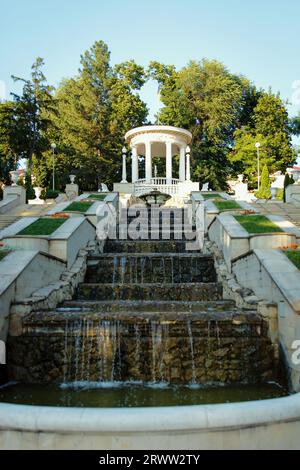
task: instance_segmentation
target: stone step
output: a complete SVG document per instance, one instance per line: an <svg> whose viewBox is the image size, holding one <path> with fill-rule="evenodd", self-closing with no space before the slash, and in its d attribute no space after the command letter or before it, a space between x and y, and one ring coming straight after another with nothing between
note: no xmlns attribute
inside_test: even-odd
<svg viewBox="0 0 300 470"><path fill-rule="evenodd" d="M149 253L121 254L112 253L89 257L86 275L85 282L98 283L139 283L181 283L212 282L216 282L216 276L213 258L209 255L191 252L192 253L169 253L165 254Z"/></svg>
<svg viewBox="0 0 300 470"><path fill-rule="evenodd" d="M173 241L163 240L158 241L128 240L124 241L120 240L108 240L105 245L104 250L105 253L181 253L185 252L186 248L186 241L178 240L180 241L172 240Z"/></svg>
<svg viewBox="0 0 300 470"><path fill-rule="evenodd" d="M98 301L92 300L72 300L70 301L66 301L56 309L56 312L64 312L72 317L78 313L76 312L85 312L89 313L94 312L116 314L120 311L130 313L130 315L139 315L144 312L158 312L165 315L180 314L182 313L187 314L194 312L200 312L209 315L213 315L213 313L233 311L231 312L241 312L241 309L235 307L235 303L230 300L195 301L159 301L145 300L141 301L129 300ZM48 312L42 312L43 315Z"/></svg>
<svg viewBox="0 0 300 470"><path fill-rule="evenodd" d="M156 230L156 229L151 230L144 229L140 230L137 230L137 240L147 241L156 240L160 240L165 241L163 240L188 241L193 241L196 237L196 231L186 230L171 230L166 229L162 230L160 229ZM133 239L132 234L127 235L128 232L125 231L126 240L130 241ZM124 239L123 232L118 231L118 239L120 240Z"/></svg>
<svg viewBox="0 0 300 470"><path fill-rule="evenodd" d="M219 336L226 336L226 328L225 324L235 325L239 336L241 332L238 327L242 324L248 324L247 330L250 335L255 325L263 326L264 322L255 310L242 310L229 305L224 305L222 309L210 310L205 307L206 303L194 302L193 310L175 309L169 310L166 302L163 308L161 304L157 309L147 303L140 303L139 307L136 311L134 302L129 302L134 309L130 311L128 305L121 301L115 310L109 310L102 305L102 309L98 310L87 308L82 309L78 308L58 308L52 311L36 311L25 317L23 324L24 328L33 325L36 327L40 326L55 327L70 321L85 321L90 320L95 322L102 321L118 321L125 322L129 324L145 324L154 321L164 322L191 321L195 324L204 325L206 329L210 328L212 334L219 323L220 329ZM256 336L259 333L255 330L252 334ZM64 329L59 332L64 334Z"/></svg>
<svg viewBox="0 0 300 470"><path fill-rule="evenodd" d="M0 215L0 230L1 230L7 227L13 223L20 219L21 218L13 215Z"/></svg>
<svg viewBox="0 0 300 470"><path fill-rule="evenodd" d="M135 381L150 383L196 384L219 383L258 383L266 381L276 380L277 370L276 352L268 335L268 323L253 311L241 312L228 310L215 313L194 312L161 317L161 312L140 311L139 316L128 315L127 311L120 310L117 315L92 315L82 311L78 314L62 312L34 312L23 324L23 335L10 337L9 349L10 353L10 367L24 381L46 383L78 382ZM47 361L41 359L47 357Z"/></svg>
<svg viewBox="0 0 300 470"><path fill-rule="evenodd" d="M153 284L155 283L125 284L116 284L106 283L102 284L96 283L83 283L78 286L77 295L78 300L144 300L195 301L203 300L208 301L221 300L222 296L222 287L220 283L165 283L163 286L161 283Z"/></svg>

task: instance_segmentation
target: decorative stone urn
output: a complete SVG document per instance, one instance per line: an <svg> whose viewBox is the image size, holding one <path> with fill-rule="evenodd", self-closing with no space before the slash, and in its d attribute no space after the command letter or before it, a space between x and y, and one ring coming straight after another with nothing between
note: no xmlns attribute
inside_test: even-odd
<svg viewBox="0 0 300 470"><path fill-rule="evenodd" d="M272 187L270 188L273 201L275 199L276 199L277 188L276 187Z"/></svg>
<svg viewBox="0 0 300 470"><path fill-rule="evenodd" d="M243 174L239 174L238 176L237 174L238 180L238 182L243 183L243 182L244 175Z"/></svg>
<svg viewBox="0 0 300 470"><path fill-rule="evenodd" d="M42 188L40 187L34 187L33 190L34 188L36 199L39 201L41 201L40 196L41 196Z"/></svg>
<svg viewBox="0 0 300 470"><path fill-rule="evenodd" d="M10 174L12 182L12 186L17 186L18 181L19 177L19 172L15 170L16 171L10 171Z"/></svg>
<svg viewBox="0 0 300 470"><path fill-rule="evenodd" d="M75 182L76 175L69 175L70 180L71 184L74 184Z"/></svg>

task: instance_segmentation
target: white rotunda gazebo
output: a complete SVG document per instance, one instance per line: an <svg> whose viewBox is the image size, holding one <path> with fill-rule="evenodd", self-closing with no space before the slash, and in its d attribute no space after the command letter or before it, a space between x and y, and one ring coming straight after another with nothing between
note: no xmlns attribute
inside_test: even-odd
<svg viewBox="0 0 300 470"><path fill-rule="evenodd" d="M149 125L135 128L127 132L125 136L125 141L131 149L131 183L127 183L126 159L126 155L124 151L123 156L122 182L114 185L114 190L124 193L133 194L137 196L142 195L155 190L171 195L186 196L193 190L199 190L199 183L191 183L190 166L190 150L189 146L192 139L192 134L187 130L171 126L157 125ZM162 157L166 159L166 172L165 177L158 177L154 174L154 170L152 160L153 157ZM172 161L175 155L179 155L179 178L174 178ZM139 163L142 156L145 160L145 178L139 178Z"/></svg>

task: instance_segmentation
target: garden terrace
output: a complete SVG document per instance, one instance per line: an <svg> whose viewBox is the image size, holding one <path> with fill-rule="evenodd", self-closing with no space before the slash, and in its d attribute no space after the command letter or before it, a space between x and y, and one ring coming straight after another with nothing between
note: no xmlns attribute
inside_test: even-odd
<svg viewBox="0 0 300 470"><path fill-rule="evenodd" d="M88 199L92 199L102 201L106 198L109 193L104 193L106 194L92 194L88 196Z"/></svg>
<svg viewBox="0 0 300 470"><path fill-rule="evenodd" d="M52 218L41 218L35 221L31 224L19 232L17 235L41 236L45 236L50 235L60 227L67 219L65 218Z"/></svg>
<svg viewBox="0 0 300 470"><path fill-rule="evenodd" d="M219 198L221 199L225 199L218 193L207 193L205 194L201 194L203 198L204 199L206 200Z"/></svg>
<svg viewBox="0 0 300 470"><path fill-rule="evenodd" d="M270 219L263 215L238 215L234 217L238 222L247 232L251 234L264 233L275 233L282 232L282 229L276 224L270 220Z"/></svg>
<svg viewBox="0 0 300 470"><path fill-rule="evenodd" d="M85 201L76 201L74 202L73 202L64 209L64 212L80 212L84 213L88 211L88 209L92 206L93 202Z"/></svg>
<svg viewBox="0 0 300 470"><path fill-rule="evenodd" d="M242 209L241 205L236 202L237 201L223 200L214 200L214 203L217 208L221 211L229 210L233 210L237 209L238 210Z"/></svg>
<svg viewBox="0 0 300 470"><path fill-rule="evenodd" d="M300 270L300 250L298 249L299 250L287 251L284 252L285 254L292 263Z"/></svg>

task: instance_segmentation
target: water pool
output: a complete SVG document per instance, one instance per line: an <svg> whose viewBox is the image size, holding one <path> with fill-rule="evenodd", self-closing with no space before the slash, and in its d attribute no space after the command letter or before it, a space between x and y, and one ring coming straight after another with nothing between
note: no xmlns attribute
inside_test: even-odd
<svg viewBox="0 0 300 470"><path fill-rule="evenodd" d="M164 384L115 383L89 383L82 382L80 383L66 384L61 386L55 385L39 385L12 383L0 388L0 402L19 404L48 406L65 407L148 407L193 405L240 402L276 398L288 395L287 390L275 382L251 385L205 386L171 386Z"/></svg>

